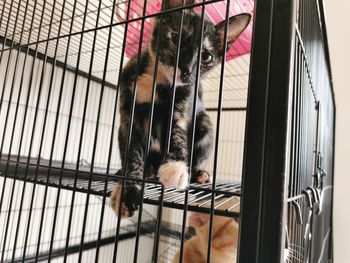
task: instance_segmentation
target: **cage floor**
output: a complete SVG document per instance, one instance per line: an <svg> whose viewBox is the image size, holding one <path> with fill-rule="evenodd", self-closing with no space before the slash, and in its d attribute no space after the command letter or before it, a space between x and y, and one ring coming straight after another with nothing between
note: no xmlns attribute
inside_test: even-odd
<svg viewBox="0 0 350 263"><path fill-rule="evenodd" d="M77 171L77 164L66 164L62 167L61 162L55 161L49 162L49 160L40 159L40 161L34 158L22 157L18 158L14 156L7 157L3 156L0 163L0 176L17 180L69 190L92 194L102 196L109 196L117 183L116 176L112 175L117 171L110 171L106 176L106 169L102 168L96 168L92 169L88 164L80 164ZM171 188L165 190L160 183L156 181L152 182L149 181L145 183L144 204L157 205L162 204L166 207L184 210L187 202L187 210L208 213L209 213L212 201L214 198L214 214L218 215L235 217L239 217L239 207L240 203L241 187L240 183L222 182L215 183L215 190L211 184L191 184L186 192Z"/></svg>

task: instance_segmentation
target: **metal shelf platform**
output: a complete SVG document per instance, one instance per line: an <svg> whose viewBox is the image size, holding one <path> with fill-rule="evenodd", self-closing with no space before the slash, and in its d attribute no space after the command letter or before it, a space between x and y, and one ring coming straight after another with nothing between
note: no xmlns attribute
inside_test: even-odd
<svg viewBox="0 0 350 263"><path fill-rule="evenodd" d="M88 164L79 165L78 169L76 164L65 164L63 167L60 162L56 161L49 162L49 160L40 159L40 161L31 157L28 163L28 157L22 157L18 158L13 156L8 157L2 156L0 164L0 176L10 179L24 181L37 184L96 195L103 196L109 196L117 183L118 179L114 170L106 174L106 169L100 168L96 168L92 169ZM217 182L214 190L211 184L191 184L188 189L188 210L206 213L210 213L210 207L213 193L215 198L214 209L214 214L224 216L239 217L239 210L241 191L241 183ZM185 199L186 191L181 191L171 188L162 190L163 188L160 182L154 181L146 181L145 185L144 204L158 205L162 202L164 207L179 209L183 210L185 206Z"/></svg>

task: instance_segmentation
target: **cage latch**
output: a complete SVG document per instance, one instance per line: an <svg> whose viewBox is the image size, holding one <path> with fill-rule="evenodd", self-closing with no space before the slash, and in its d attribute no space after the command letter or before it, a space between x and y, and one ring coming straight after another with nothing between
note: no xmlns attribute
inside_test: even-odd
<svg viewBox="0 0 350 263"><path fill-rule="evenodd" d="M322 193L323 189L323 179L327 174L327 173L323 168L323 157L321 153L319 152L317 153L316 168L316 174L314 175L315 179L314 186L315 186L315 190L318 195L319 199L319 202L316 210L316 214L319 215L322 211L323 197Z"/></svg>
<svg viewBox="0 0 350 263"><path fill-rule="evenodd" d="M310 229L312 214L312 209L309 209L309 211L307 221L305 228L304 239L307 240L311 240L311 234Z"/></svg>
<svg viewBox="0 0 350 263"><path fill-rule="evenodd" d="M307 218L305 229L304 238L306 240L311 240L311 233L310 229L311 225L311 221L313 212L313 208L316 208L317 211L318 209L320 198L319 192L313 187L307 187L305 191L304 189L302 192L305 196L307 207L309 208Z"/></svg>
<svg viewBox="0 0 350 263"><path fill-rule="evenodd" d="M296 220L297 224L302 225L303 221L302 220L302 215L300 206L296 201L292 201L291 204L293 208L296 215Z"/></svg>
<svg viewBox="0 0 350 263"><path fill-rule="evenodd" d="M323 157L320 151L319 153L318 151L317 155L316 166L317 170L315 176L315 186L316 188L321 190L322 192L323 186L323 179L327 174L325 170L324 170L322 166L323 166Z"/></svg>

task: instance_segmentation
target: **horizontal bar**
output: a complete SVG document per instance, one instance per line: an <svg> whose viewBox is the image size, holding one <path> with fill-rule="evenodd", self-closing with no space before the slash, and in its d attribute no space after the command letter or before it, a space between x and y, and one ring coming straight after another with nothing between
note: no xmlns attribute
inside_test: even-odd
<svg viewBox="0 0 350 263"><path fill-rule="evenodd" d="M146 190L144 199L144 203L151 205L159 205L160 201L160 194L154 194L154 187L162 189L162 186L160 182L153 180L143 180L135 178L125 178L115 175L108 175L101 173L90 173L83 171L72 171L65 169L52 167L40 166L33 164L23 163L19 164L18 162L9 160L0 163L0 170L3 170L8 164L7 175L0 174L0 176L7 176L8 179L13 179L52 187L72 191L108 197L116 185L118 180L135 180L146 183ZM195 199L209 193L213 193L222 195L221 202L233 196L240 197L240 184L236 183L218 183L218 189L214 190L210 188L202 187L198 184L193 184L188 187L193 190L194 195L189 195L189 199ZM163 203L165 207L180 209L184 209L184 204L180 198L181 202L178 201L183 192L176 190L170 188L164 190L164 198L168 197L168 194L175 194L176 202L171 198ZM189 211L195 211L205 213L209 213L211 209L203 206L207 199L202 198L187 207ZM232 209L217 208L214 212L215 215L234 217L238 217L239 213L230 210ZM149 188L152 195L147 196ZM105 185L107 182L107 189L105 192Z"/></svg>
<svg viewBox="0 0 350 263"><path fill-rule="evenodd" d="M220 110L225 111L245 111L248 109L245 107L224 107ZM206 108L207 111L216 111L219 109L215 108Z"/></svg>

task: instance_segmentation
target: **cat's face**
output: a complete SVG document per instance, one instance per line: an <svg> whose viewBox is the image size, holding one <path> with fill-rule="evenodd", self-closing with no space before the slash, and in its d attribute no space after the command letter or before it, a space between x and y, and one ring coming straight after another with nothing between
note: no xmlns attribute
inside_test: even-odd
<svg viewBox="0 0 350 263"><path fill-rule="evenodd" d="M178 66L176 71L176 85L193 85L196 79L197 65L201 34L201 18L194 10L189 9L184 11L183 18ZM169 83L173 82L174 71L174 66L176 62L177 52L177 48L180 36L179 31L181 19L181 11L166 14L162 20L159 48L159 64L158 68ZM224 38L225 22L215 25L205 19L201 44L200 78L202 77L222 61L223 50L223 42ZM251 16L248 14L240 14L229 19L227 39L228 47L234 43L234 42L249 24ZM159 28L159 20L157 20L154 27L153 35L150 47L150 53L155 58L157 43L157 37Z"/></svg>

